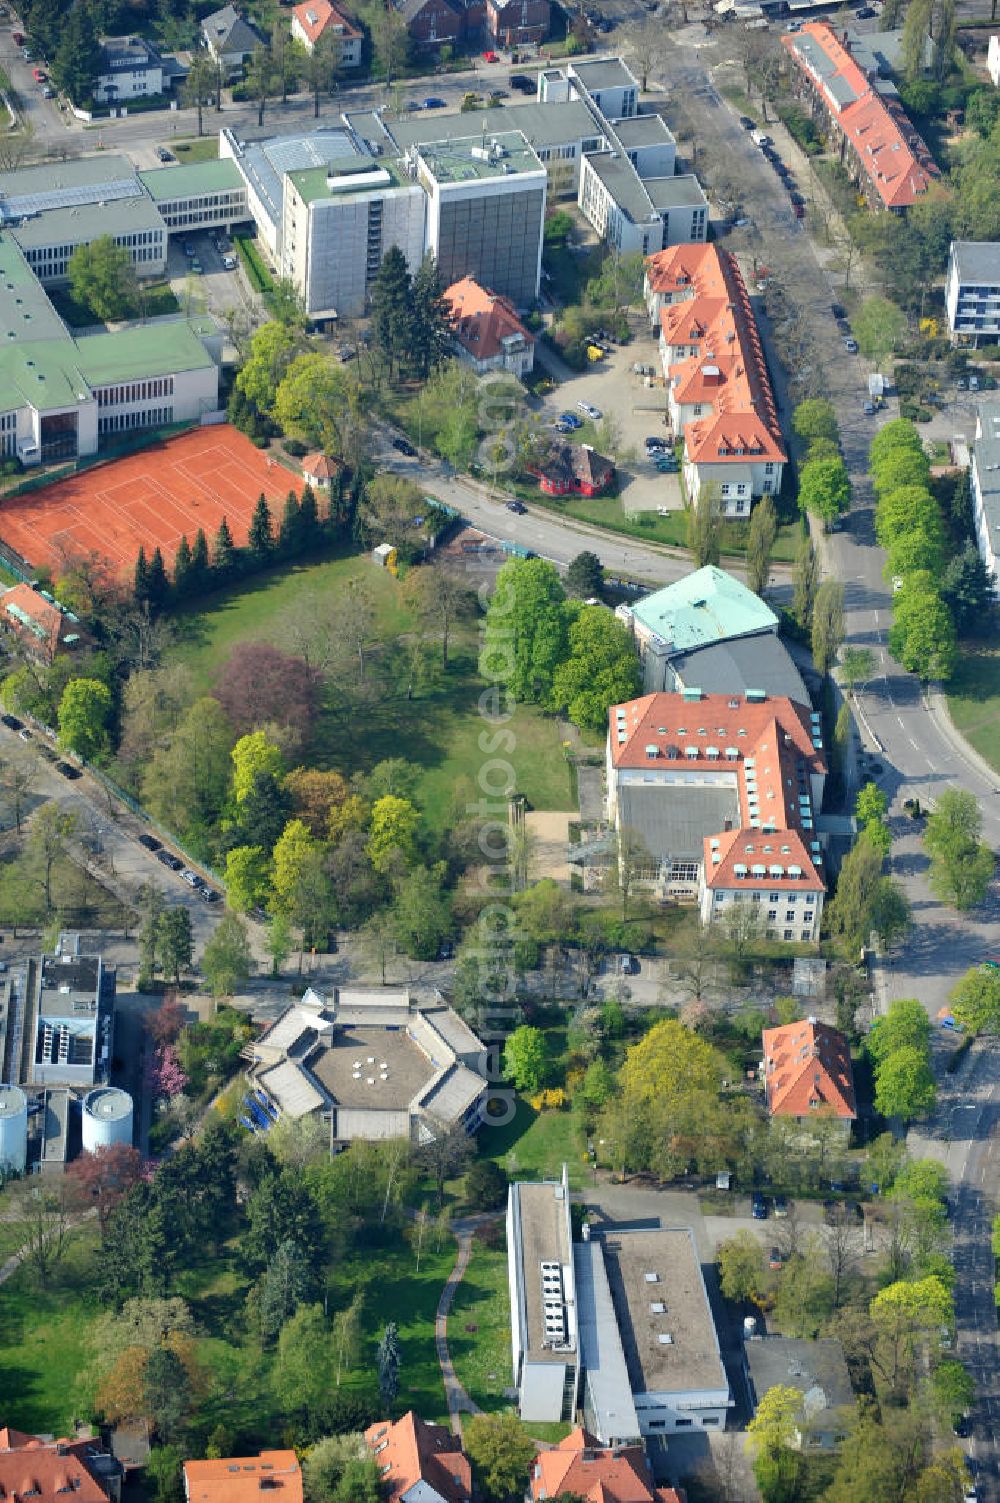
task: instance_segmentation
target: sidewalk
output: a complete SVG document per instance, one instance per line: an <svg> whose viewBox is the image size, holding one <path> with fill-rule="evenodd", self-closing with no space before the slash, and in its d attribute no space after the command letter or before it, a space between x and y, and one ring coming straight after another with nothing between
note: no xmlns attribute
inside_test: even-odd
<svg viewBox="0 0 1000 1503"><path fill-rule="evenodd" d="M926 688L923 698L926 708L944 737L948 740L956 754L974 771L986 780L992 787L994 792L1000 793L1000 772L975 750L957 729L952 720L945 695L938 686Z"/></svg>

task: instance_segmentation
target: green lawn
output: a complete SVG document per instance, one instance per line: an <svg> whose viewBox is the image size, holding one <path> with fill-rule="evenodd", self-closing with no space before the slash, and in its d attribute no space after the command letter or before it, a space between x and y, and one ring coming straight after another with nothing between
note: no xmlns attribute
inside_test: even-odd
<svg viewBox="0 0 1000 1503"><path fill-rule="evenodd" d="M956 671L948 687L947 702L954 724L970 744L1000 773L1000 654L1000 650L964 643Z"/></svg>
<svg viewBox="0 0 1000 1503"><path fill-rule="evenodd" d="M512 1385L509 1285L505 1244L502 1237L497 1247L487 1247L476 1237L468 1268L456 1291L448 1322L448 1345L457 1376L475 1403L486 1410L495 1411L509 1406L503 1392Z"/></svg>
<svg viewBox="0 0 1000 1503"><path fill-rule="evenodd" d="M559 499L543 496L534 486L524 488L524 497L532 503L560 514L567 515L614 532L644 540L683 548L687 546L687 513L682 509L663 517L652 511L636 515L626 515L620 498L612 496L591 498L578 497ZM781 525L772 555L776 562L793 562L801 535L798 522ZM742 556L745 552L745 529L737 524L723 524L722 556Z"/></svg>
<svg viewBox="0 0 1000 1503"><path fill-rule="evenodd" d="M321 720L310 761L350 773L368 770L382 759L402 756L425 769L418 796L429 823L437 827L453 818L456 808L479 797L476 778L486 758L478 743L485 724L477 709L483 685L476 671L477 623L471 622L456 634L451 651L452 662L440 688L408 701L404 685L386 671L381 689L364 704L364 736L345 737L342 709L331 709ZM373 591L377 620L374 671L389 669L400 638L415 627L396 578L372 565L365 556L355 555L272 571L228 593L210 598L202 609L179 615L180 640L172 655L191 669L199 691L209 691L222 664L238 641L266 640L289 649L289 623L296 618L308 619L328 597L352 579L362 577ZM521 790L538 809L570 810L576 807L570 767L561 748L557 721L530 706L519 706L508 727L517 743L510 756Z"/></svg>
<svg viewBox="0 0 1000 1503"><path fill-rule="evenodd" d="M479 1150L505 1167L510 1175L531 1180L560 1177L563 1163L567 1164L571 1187L583 1188L587 1172L583 1145L577 1140L575 1119L568 1110L549 1110L539 1113L519 1095L513 1120L503 1126L491 1127L488 1117L479 1131Z"/></svg>
<svg viewBox="0 0 1000 1503"><path fill-rule="evenodd" d="M79 1383L89 1360L89 1327L99 1308L92 1287L91 1259L97 1230L91 1225L73 1236L57 1276L40 1288L33 1271L24 1267L0 1288L0 1407L5 1423L22 1430L60 1435L68 1434L73 1418L82 1412Z"/></svg>
<svg viewBox="0 0 1000 1503"><path fill-rule="evenodd" d="M189 164L218 159L219 140L217 133L200 138L169 142L169 149L175 153L182 164Z"/></svg>

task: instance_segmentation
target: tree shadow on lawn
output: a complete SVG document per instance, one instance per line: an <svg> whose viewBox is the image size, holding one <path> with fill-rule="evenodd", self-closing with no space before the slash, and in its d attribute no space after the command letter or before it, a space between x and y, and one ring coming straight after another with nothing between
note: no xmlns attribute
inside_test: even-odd
<svg viewBox="0 0 1000 1503"><path fill-rule="evenodd" d="M39 1393L38 1375L26 1367L17 1366L5 1358L0 1367L0 1412L4 1417L4 1424L9 1423L29 1432L45 1431L51 1419L51 1410ZM5 1325L4 1341L7 1345L7 1331Z"/></svg>
<svg viewBox="0 0 1000 1503"><path fill-rule="evenodd" d="M530 1130L541 1114L531 1107L529 1103L521 1097L517 1097L515 1114L510 1121L492 1126L489 1114L485 1116L479 1131L479 1150L490 1158L499 1159L510 1153Z"/></svg>

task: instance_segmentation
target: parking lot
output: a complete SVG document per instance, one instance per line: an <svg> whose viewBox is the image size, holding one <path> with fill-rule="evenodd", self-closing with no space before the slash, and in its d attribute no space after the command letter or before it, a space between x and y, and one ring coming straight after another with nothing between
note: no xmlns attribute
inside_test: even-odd
<svg viewBox="0 0 1000 1503"><path fill-rule="evenodd" d="M182 237L171 237L168 251L167 276L183 312L197 312L202 307L223 318L232 310L244 311L249 305L249 298L244 288L237 256L230 237L219 231L202 231ZM231 268L224 264L224 256L232 262ZM220 252L217 244L221 244L226 248ZM186 254L187 249L193 250L193 255Z"/></svg>
<svg viewBox="0 0 1000 1503"><path fill-rule="evenodd" d="M635 373L632 366L644 364L659 372L661 368L656 341L643 322L633 320L634 337L628 345L612 345L604 359L592 363L586 371L569 375L547 394L544 404L546 422L556 420L563 411L584 417L576 406L581 401L596 407L604 418L611 418L617 433L616 451L609 455L618 465L619 491L626 514L662 509L677 510L683 506L678 475L658 473L646 456L644 441L648 435L663 439L667 433L665 388L661 385L647 385L647 379ZM588 426L582 433L564 435L569 442L594 441L594 429Z"/></svg>

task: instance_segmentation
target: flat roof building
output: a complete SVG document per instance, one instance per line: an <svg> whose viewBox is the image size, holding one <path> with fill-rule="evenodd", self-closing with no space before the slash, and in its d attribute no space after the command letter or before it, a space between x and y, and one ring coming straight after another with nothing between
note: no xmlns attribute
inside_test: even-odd
<svg viewBox="0 0 1000 1503"><path fill-rule="evenodd" d="M600 1236L599 1245L603 1253L635 1409L642 1436L669 1434L687 1429L724 1428L732 1398L691 1228L681 1227L646 1231L624 1231Z"/></svg>
<svg viewBox="0 0 1000 1503"><path fill-rule="evenodd" d="M797 1339L773 1336L746 1341L743 1350L751 1402L754 1412L769 1389L779 1386L795 1388L802 1396L802 1409L795 1426L792 1443L801 1450L832 1449L844 1439L854 1410L855 1398L842 1346L837 1339Z"/></svg>
<svg viewBox="0 0 1000 1503"><path fill-rule="evenodd" d="M995 591L1000 590L1000 403L982 403L977 418L975 439L970 446L970 484L974 525L979 552L987 569L993 578Z"/></svg>
<svg viewBox="0 0 1000 1503"><path fill-rule="evenodd" d="M979 347L980 342L995 343L1000 339L1000 241L952 241L950 248L945 287L945 303L949 327L953 342Z"/></svg>
<svg viewBox="0 0 1000 1503"><path fill-rule="evenodd" d="M517 1389L519 1417L528 1422L554 1422L573 1419L577 1406L580 1371L577 1308L567 1172L564 1166L561 1180L536 1183L516 1182L509 1187L507 1215L507 1241L514 1385Z"/></svg>
<svg viewBox="0 0 1000 1503"><path fill-rule="evenodd" d="M254 1058L247 1076L271 1120L286 1115L295 1119L320 1111L331 1120L331 1142L404 1138L416 1143L433 1140L437 1124L463 1124L470 1133L477 1129L488 1083L481 1071L483 1045L452 1009L441 1003L421 1004L402 989L336 989L329 998L309 988L301 1000L289 1007L250 1046Z"/></svg>

